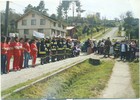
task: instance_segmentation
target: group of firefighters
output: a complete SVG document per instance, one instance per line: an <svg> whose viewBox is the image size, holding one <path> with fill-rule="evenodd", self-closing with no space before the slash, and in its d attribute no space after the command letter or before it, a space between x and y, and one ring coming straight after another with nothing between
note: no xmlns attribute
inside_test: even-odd
<svg viewBox="0 0 140 100"><path fill-rule="evenodd" d="M121 41L113 39L112 42L109 37L107 39L99 40L98 42L95 40L91 41L93 40L88 39L85 43L87 49L87 53L89 54L93 52L98 53L96 54L104 55L104 57L106 57L106 54L109 58L111 54L112 55L115 57L113 58L117 58L120 57L120 60L127 61L134 61L132 60L137 59L138 61L139 55L139 45L138 41L134 40L121 40Z"/></svg>
<svg viewBox="0 0 140 100"><path fill-rule="evenodd" d="M49 39L50 38L42 39L33 39L31 40L27 38L25 39L16 37L12 38L10 37L2 36L1 39L1 74L5 74L9 73L10 69L10 61L12 58L13 56L13 71L21 70L21 69L25 68L29 68L29 60L32 59L32 67L34 68L36 64L36 58L39 57L41 58L41 64L49 63L50 61L53 62L58 61L62 59L68 58L70 57L79 55L80 49L79 51L76 49L76 45L79 43L77 41L69 40L71 39L59 38L61 37L57 38Z"/></svg>

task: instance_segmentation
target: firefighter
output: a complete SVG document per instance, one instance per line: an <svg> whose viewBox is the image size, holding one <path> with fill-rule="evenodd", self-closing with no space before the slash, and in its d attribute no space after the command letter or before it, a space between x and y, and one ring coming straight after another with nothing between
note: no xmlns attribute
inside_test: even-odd
<svg viewBox="0 0 140 100"><path fill-rule="evenodd" d="M50 59L50 48L51 50L50 39L48 38L47 37L45 42L46 50L46 62L49 63Z"/></svg>
<svg viewBox="0 0 140 100"><path fill-rule="evenodd" d="M46 54L46 49L45 51L46 48L45 41L46 40L42 39L40 44L39 47L39 54L41 58L41 63L42 65L46 63L46 58L45 60Z"/></svg>
<svg viewBox="0 0 140 100"><path fill-rule="evenodd" d="M55 62L56 56L57 44L57 42L55 38L53 38L51 42L51 61L54 62Z"/></svg>
<svg viewBox="0 0 140 100"><path fill-rule="evenodd" d="M14 56L13 69L15 71L20 70L19 66L21 53L20 48L21 50L18 37L15 37L13 45L14 47Z"/></svg>

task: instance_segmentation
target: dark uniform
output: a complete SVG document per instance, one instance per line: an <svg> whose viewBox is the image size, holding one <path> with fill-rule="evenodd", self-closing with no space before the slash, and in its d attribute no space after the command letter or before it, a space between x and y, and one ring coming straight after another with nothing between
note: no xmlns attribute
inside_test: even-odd
<svg viewBox="0 0 140 100"><path fill-rule="evenodd" d="M45 43L44 39L43 39L40 44L39 49L39 54L41 58L41 64L47 63L46 62L46 58L45 60L46 55L46 51L45 48L46 50Z"/></svg>
<svg viewBox="0 0 140 100"><path fill-rule="evenodd" d="M109 58L110 55L109 54L111 43L111 42L108 38L105 42L105 44L104 51L105 49L104 53L104 57L106 57L107 54Z"/></svg>

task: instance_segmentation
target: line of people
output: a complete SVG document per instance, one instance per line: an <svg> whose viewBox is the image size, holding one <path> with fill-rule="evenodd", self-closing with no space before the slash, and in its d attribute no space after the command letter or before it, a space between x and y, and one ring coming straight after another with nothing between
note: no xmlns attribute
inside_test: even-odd
<svg viewBox="0 0 140 100"><path fill-rule="evenodd" d="M20 70L24 68L28 68L29 66L29 60L31 55L32 59L32 67L35 67L36 60L37 54L38 48L37 50L36 41L37 40L33 39L32 38L31 45L29 45L29 39L25 39L25 42L23 38L14 37L13 41L11 37L7 37L3 36L1 38L1 74L4 74L9 73L10 69L10 61L12 58L13 56L13 70L15 71ZM24 66L23 68L23 64L24 62Z"/></svg>
<svg viewBox="0 0 140 100"><path fill-rule="evenodd" d="M74 57L80 55L80 42L76 41L78 40L73 40L57 37L56 39L55 37L51 39L48 38L44 39L33 39L31 40L27 38L26 39L20 38L20 39L17 37L14 38L3 36L1 38L1 74L4 74L9 73L10 69L10 61L13 57L13 71L21 70L21 69L25 68L29 68L29 60L32 59L32 66L34 69L36 62L36 58L39 57L41 58L40 64L45 64L51 62L57 61L71 57ZM66 50L67 49L70 51L66 52Z"/></svg>
<svg viewBox="0 0 140 100"><path fill-rule="evenodd" d="M110 57L110 55L114 56L114 58L116 58L120 57L120 60L127 61L134 61L132 60L137 59L138 62L139 54L139 46L138 41L134 40L121 40L121 41L113 39L112 42L109 37L107 39L99 40L98 42L95 40L93 40L93 41L89 39L85 42L87 54L94 53L92 52L102 55L104 55L104 57Z"/></svg>

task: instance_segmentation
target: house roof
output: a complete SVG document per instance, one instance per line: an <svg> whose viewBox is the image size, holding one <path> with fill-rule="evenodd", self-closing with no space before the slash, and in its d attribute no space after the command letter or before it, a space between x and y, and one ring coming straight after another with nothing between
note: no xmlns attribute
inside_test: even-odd
<svg viewBox="0 0 140 100"><path fill-rule="evenodd" d="M49 17L49 16L35 10L31 9L24 14L18 19L17 18L17 22L23 18L30 13L33 12L39 15L40 16L45 17L43 18L48 18L50 20L54 22L60 22L66 25L66 23L59 21L56 19Z"/></svg>
<svg viewBox="0 0 140 100"><path fill-rule="evenodd" d="M70 30L76 27L72 26L69 26L65 28L67 29L65 30Z"/></svg>

